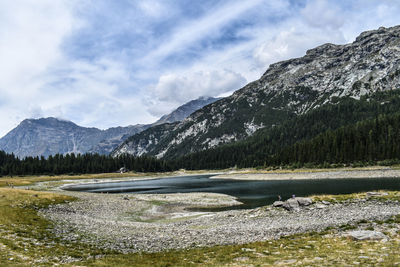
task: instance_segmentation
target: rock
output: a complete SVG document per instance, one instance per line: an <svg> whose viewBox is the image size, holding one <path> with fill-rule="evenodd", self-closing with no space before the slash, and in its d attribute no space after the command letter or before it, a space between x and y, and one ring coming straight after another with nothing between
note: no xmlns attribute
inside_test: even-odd
<svg viewBox="0 0 400 267"><path fill-rule="evenodd" d="M282 207L286 209L287 210L291 211L292 210L300 210L300 206L298 202L295 198L292 198L287 200L283 203Z"/></svg>
<svg viewBox="0 0 400 267"><path fill-rule="evenodd" d="M318 204L317 203L315 207L318 209L323 209L327 207L326 205L319 203Z"/></svg>
<svg viewBox="0 0 400 267"><path fill-rule="evenodd" d="M273 264L277 266L284 265L291 265L297 262L297 260L295 259L291 259L287 260L277 261Z"/></svg>
<svg viewBox="0 0 400 267"><path fill-rule="evenodd" d="M322 201L321 203L325 205L329 205L332 204L328 201Z"/></svg>
<svg viewBox="0 0 400 267"><path fill-rule="evenodd" d="M357 258L362 259L369 259L369 257L367 256L360 256Z"/></svg>
<svg viewBox="0 0 400 267"><path fill-rule="evenodd" d="M365 230L361 230L359 231L353 231L348 233L347 236L354 240L387 240L388 238L387 236L380 232L376 231Z"/></svg>
<svg viewBox="0 0 400 267"><path fill-rule="evenodd" d="M273 204L274 207L282 207L286 209L287 210L300 210L300 207L303 206L308 206L312 204L312 200L310 198L300 197L294 197L296 198L291 198L285 201L286 202L279 201L275 201Z"/></svg>
<svg viewBox="0 0 400 267"><path fill-rule="evenodd" d="M368 192L366 193L367 197L370 197L383 196L387 196L389 194L385 192Z"/></svg>
<svg viewBox="0 0 400 267"><path fill-rule="evenodd" d="M283 206L284 202L282 201L276 201L272 204L274 208L275 207L279 207Z"/></svg>
<svg viewBox="0 0 400 267"><path fill-rule="evenodd" d="M247 248L243 248L240 250L247 252L254 252L257 250L253 249Z"/></svg>
<svg viewBox="0 0 400 267"><path fill-rule="evenodd" d="M248 261L249 259L249 257L238 257L233 259L236 261Z"/></svg>
<svg viewBox="0 0 400 267"><path fill-rule="evenodd" d="M313 202L311 198L300 197L296 197L295 200L297 200L298 204L301 206L308 206L312 204Z"/></svg>

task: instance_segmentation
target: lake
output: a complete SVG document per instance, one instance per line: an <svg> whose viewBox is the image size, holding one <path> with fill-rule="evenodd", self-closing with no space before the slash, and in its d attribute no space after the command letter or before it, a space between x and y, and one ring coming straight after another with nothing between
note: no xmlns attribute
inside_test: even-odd
<svg viewBox="0 0 400 267"><path fill-rule="evenodd" d="M107 182L84 184L78 184L63 187L64 190L89 192L98 193L121 193L144 194L161 194L180 193L199 192L220 193L230 195L238 198L243 204L239 207L234 208L254 208L270 204L277 200L279 194L284 199L290 198L292 195L301 196L306 196L316 194L344 194L380 190L400 190L400 178L375 178L333 179L295 180L279 180L261 181L249 180L249 181L222 179L210 179L211 175L194 175L192 176L183 176L144 180L137 180L117 182Z"/></svg>

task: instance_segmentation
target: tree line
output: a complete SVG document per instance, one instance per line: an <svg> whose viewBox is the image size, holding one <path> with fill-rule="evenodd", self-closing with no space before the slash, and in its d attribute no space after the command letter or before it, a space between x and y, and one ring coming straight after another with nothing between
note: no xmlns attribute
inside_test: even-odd
<svg viewBox="0 0 400 267"><path fill-rule="evenodd" d="M42 157L27 157L23 159L20 159L12 154L8 154L3 151L0 151L0 175L47 175L70 174L81 174L104 173L117 172L120 168L124 167L129 170L140 172L164 172L173 170L171 167L166 161L144 156L136 157L129 155L124 155L114 158L110 156L95 154L65 154L67 155L57 154L48 158Z"/></svg>
<svg viewBox="0 0 400 267"><path fill-rule="evenodd" d="M340 128L336 130L323 133L310 140L306 140L289 147L267 160L266 164L297 164L301 166L307 163L319 164L330 163L376 162L386 160L400 160L400 113L391 115L380 115L374 119L362 121L350 126Z"/></svg>

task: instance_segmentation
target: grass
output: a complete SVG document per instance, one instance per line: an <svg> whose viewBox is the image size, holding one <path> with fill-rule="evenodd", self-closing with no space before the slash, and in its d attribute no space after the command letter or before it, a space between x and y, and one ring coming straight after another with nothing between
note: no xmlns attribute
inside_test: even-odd
<svg viewBox="0 0 400 267"><path fill-rule="evenodd" d="M332 203L339 202L350 201L356 199L367 199L367 198L384 201L389 201L387 200L396 201L400 201L400 191L384 191L380 190L376 192L388 193L386 194L388 195L376 196L367 196L367 193L357 193L338 195L316 195L310 196L313 200L314 202L321 201L327 201Z"/></svg>
<svg viewBox="0 0 400 267"><path fill-rule="evenodd" d="M295 235L275 240L264 242L259 242L243 245L236 245L218 246L210 248L197 248L186 250L173 251L158 253L141 253L130 255L109 256L97 261L88 261L84 263L90 266L127 266L133 264L137 266L250 266L275 266L279 265L302 266L354 266L359 264L362 266L375 266L379 264L382 266L394 266L400 262L400 255L397 253L400 247L398 239L384 243L380 242L371 242L367 241L361 242L351 241L345 237L330 237L334 230L321 233L315 233Z"/></svg>
<svg viewBox="0 0 400 267"><path fill-rule="evenodd" d="M380 166L376 166L356 167L348 167L326 168L253 168L239 169L229 170L236 173L247 174L263 174L274 173L278 174L281 173L313 173L335 171L367 171L387 169L390 168L390 169L399 170L400 166L398 165L394 165L389 167L387 166ZM229 171L228 169L223 171Z"/></svg>
<svg viewBox="0 0 400 267"><path fill-rule="evenodd" d="M52 204L56 204L74 200L73 198L56 194L11 188L0 188L0 258L0 265L15 266L31 266L35 264L46 266L52 265L64 260L67 261L73 259L85 259L92 254L102 254L103 251L88 247L83 244L61 242L59 239L52 234L51 230L53 226L50 222L39 215L38 210Z"/></svg>

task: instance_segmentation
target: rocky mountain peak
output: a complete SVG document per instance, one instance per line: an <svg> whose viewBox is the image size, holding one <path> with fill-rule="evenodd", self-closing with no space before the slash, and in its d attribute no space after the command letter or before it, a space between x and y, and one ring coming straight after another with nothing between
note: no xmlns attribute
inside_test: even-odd
<svg viewBox="0 0 400 267"><path fill-rule="evenodd" d="M184 104L173 111L169 114L162 116L158 121L154 123L154 125L158 125L166 123L172 123L180 121L182 121L187 117L193 113L195 111L199 109L220 99L221 98L215 98L206 96L202 96L194 100L192 100Z"/></svg>

